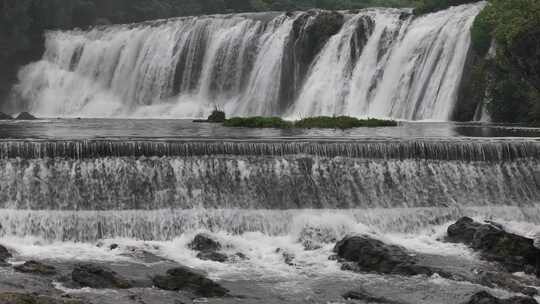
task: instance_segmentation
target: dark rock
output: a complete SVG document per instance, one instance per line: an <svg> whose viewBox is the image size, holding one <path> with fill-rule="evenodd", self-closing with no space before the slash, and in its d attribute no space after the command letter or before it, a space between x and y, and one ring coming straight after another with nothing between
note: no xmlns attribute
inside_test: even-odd
<svg viewBox="0 0 540 304"><path fill-rule="evenodd" d="M222 263L227 261L228 259L227 255L214 251L203 251L205 252L200 252L196 257L202 260L208 260Z"/></svg>
<svg viewBox="0 0 540 304"><path fill-rule="evenodd" d="M191 268L182 266L177 268L171 269L167 271L166 275L157 276L152 279L155 286L161 289L173 291L186 290L191 291L200 296L209 297L222 297L228 295L228 290L206 277L204 273L199 272Z"/></svg>
<svg viewBox="0 0 540 304"><path fill-rule="evenodd" d="M285 48L285 53L283 57L283 69L281 75L281 88L279 102L280 109L287 109L293 102L297 93L296 91L303 83L313 62L328 40L334 35L339 32L345 21L345 16L339 12L331 11L311 10L300 14L294 19L292 31Z"/></svg>
<svg viewBox="0 0 540 304"><path fill-rule="evenodd" d="M369 303L374 303L393 304L402 304L399 302L393 301L385 298L383 297L378 297L371 295L368 293L362 290L356 290L354 291L350 291L344 294L343 298L347 300L358 300Z"/></svg>
<svg viewBox="0 0 540 304"><path fill-rule="evenodd" d="M470 300L463 304L538 304L538 302L532 298L522 297L514 297L507 299L500 299L493 296L487 292L483 291L472 296Z"/></svg>
<svg viewBox="0 0 540 304"><path fill-rule="evenodd" d="M294 254L291 253L283 250L284 249L279 248L277 250L276 248L276 253L281 253L282 256L285 263L290 266L296 266L296 264L294 262L295 257Z"/></svg>
<svg viewBox="0 0 540 304"><path fill-rule="evenodd" d="M119 246L118 244L111 244L109 247L110 250L114 250L120 247Z"/></svg>
<svg viewBox="0 0 540 304"><path fill-rule="evenodd" d="M113 271L105 267L93 264L80 264L76 265L72 273L72 280L80 285L84 287L89 287L99 289L111 289L115 288L120 289L127 289L132 287L132 284L127 280Z"/></svg>
<svg viewBox="0 0 540 304"><path fill-rule="evenodd" d="M212 113L206 120L199 119L195 120L193 120L193 122L198 123L224 123L226 120L226 116L225 112L215 109Z"/></svg>
<svg viewBox="0 0 540 304"><path fill-rule="evenodd" d="M428 267L417 265L414 257L405 249L398 246L386 244L381 241L365 236L355 236L353 237L347 237L336 244L334 251L341 259L353 263L344 263L344 269L356 271L374 272L386 274L415 275L421 274L430 275L436 272ZM437 272L442 275L440 271Z"/></svg>
<svg viewBox="0 0 540 304"><path fill-rule="evenodd" d="M477 279L472 283L475 283L492 288L500 288L523 294L530 296L534 296L538 294L538 290L530 285L536 285L536 282L528 282L524 279L517 276L507 274L507 273L486 272L482 272L478 274Z"/></svg>
<svg viewBox="0 0 540 304"><path fill-rule="evenodd" d="M12 255L9 250L5 247L1 245L0 246L0 266L4 265L5 267L6 263L7 265L6 260L12 257Z"/></svg>
<svg viewBox="0 0 540 304"><path fill-rule="evenodd" d="M57 273L55 267L47 265L44 264L36 261L28 261L24 263L24 264L13 267L16 271L24 273L28 273L44 275L53 275Z"/></svg>
<svg viewBox="0 0 540 304"><path fill-rule="evenodd" d="M16 118L16 120L35 120L38 119L34 116L27 112L21 112Z"/></svg>
<svg viewBox="0 0 540 304"><path fill-rule="evenodd" d="M217 251L221 249L222 247L220 243L212 238L210 235L206 234L197 234L194 239L188 246L192 249L198 251Z"/></svg>
<svg viewBox="0 0 540 304"><path fill-rule="evenodd" d="M61 298L56 298L45 296L33 294L12 293L6 292L4 293L0 293L0 304L82 304L85 303L77 299Z"/></svg>
<svg viewBox="0 0 540 304"><path fill-rule="evenodd" d="M235 257L241 260L248 260L249 258L244 254L240 252L236 252L238 253L235 253L234 257Z"/></svg>
<svg viewBox="0 0 540 304"><path fill-rule="evenodd" d="M12 120L13 118L9 115L2 112L0 112L0 120Z"/></svg>
<svg viewBox="0 0 540 304"><path fill-rule="evenodd" d="M225 122L226 118L226 116L225 112L215 109L212 113L208 118L208 122L215 123L221 123Z"/></svg>
<svg viewBox="0 0 540 304"><path fill-rule="evenodd" d="M540 250L534 247L534 240L504 231L500 226L491 224L485 224L479 223L468 217L464 217L448 228L447 241L466 244L472 248L481 252L484 259L501 263L508 271L512 272L525 271L527 268L536 267L536 261L540 254Z"/></svg>

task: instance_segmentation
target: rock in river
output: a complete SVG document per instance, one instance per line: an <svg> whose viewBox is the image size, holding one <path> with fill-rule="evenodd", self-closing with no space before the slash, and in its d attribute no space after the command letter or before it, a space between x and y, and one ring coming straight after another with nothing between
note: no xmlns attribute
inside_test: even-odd
<svg viewBox="0 0 540 304"><path fill-rule="evenodd" d="M464 217L448 228L447 237L447 241L466 244L472 248L481 252L484 259L501 263L508 271L513 272L524 271L528 269L536 269L536 265L537 257L540 257L540 250L534 247L534 241L528 238L507 232L499 225L488 223L484 224L476 222L472 218ZM538 276L538 268L536 271Z"/></svg>
<svg viewBox="0 0 540 304"><path fill-rule="evenodd" d="M115 272L103 266L92 264L80 264L76 265L72 273L72 280L83 287L87 287L99 289L124 289L131 288L132 284L126 279Z"/></svg>
<svg viewBox="0 0 540 304"><path fill-rule="evenodd" d="M483 291L476 294L472 296L470 300L463 304L538 304L538 302L532 298L524 297L514 297L507 299L500 299L493 296L487 292Z"/></svg>
<svg viewBox="0 0 540 304"><path fill-rule="evenodd" d="M169 269L165 275L160 275L153 278L153 282L155 286L161 289L174 291L185 290L191 291L200 296L207 297L222 297L228 295L228 290L206 277L205 274L189 267L182 266L177 268Z"/></svg>
<svg viewBox="0 0 540 304"><path fill-rule="evenodd" d="M32 294L20 293L11 293L5 292L7 293L0 293L0 304L84 304L80 300L72 299L55 298L46 296Z"/></svg>
<svg viewBox="0 0 540 304"><path fill-rule="evenodd" d="M0 246L0 266L6 266L7 264L6 260L12 257L12 255L9 250L5 247L1 245Z"/></svg>
<svg viewBox="0 0 540 304"><path fill-rule="evenodd" d="M16 120L36 120L37 118L31 114L27 112L21 112L16 118Z"/></svg>
<svg viewBox="0 0 540 304"><path fill-rule="evenodd" d="M217 251L221 249L222 247L220 243L212 238L210 235L206 234L197 234L194 239L188 246L192 249L198 251Z"/></svg>
<svg viewBox="0 0 540 304"><path fill-rule="evenodd" d="M55 267L47 265L44 264L36 261L28 261L24 263L24 264L13 267L16 271L24 273L28 273L44 275L52 275L56 274L56 271Z"/></svg>
<svg viewBox="0 0 540 304"><path fill-rule="evenodd" d="M416 275L420 274L431 275L436 271L424 266L417 265L414 257L404 248L394 245L386 244L381 241L365 236L354 236L352 237L347 237L336 244L334 251L340 259L353 263L351 264L344 264L346 270L349 265L349 270L381 273L385 274Z"/></svg>

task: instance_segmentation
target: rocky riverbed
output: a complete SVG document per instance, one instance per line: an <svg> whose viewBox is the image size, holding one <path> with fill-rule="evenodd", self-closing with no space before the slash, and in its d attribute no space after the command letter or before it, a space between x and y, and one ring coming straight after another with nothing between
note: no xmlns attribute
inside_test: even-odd
<svg viewBox="0 0 540 304"><path fill-rule="evenodd" d="M193 267L159 254L158 245L131 246L123 244L102 242L92 245L104 252L118 252L117 259L89 259L82 256L69 259L61 257L40 259L38 254L31 256L27 253L18 251L5 242L0 249L0 303L45 303L49 304L64 303L172 303L395 303L410 304L435 303L534 304L540 282L537 276L536 261L540 251L533 246L533 240L507 231L503 226L493 222L481 222L468 218L463 218L448 227L447 232L439 241L452 246L462 246L473 253L473 257L428 253L407 248L386 239L367 234L358 234L337 238L331 232L318 228L307 228L299 234L298 245L306 255L326 255L326 271L315 272L312 265L295 251L275 246L273 257L281 260L282 267L291 274L273 275L217 276L208 265L213 265L222 271L240 265L257 266L249 259L256 259L252 252L245 252L209 233L198 233L185 246L196 259L201 261L200 267Z"/></svg>

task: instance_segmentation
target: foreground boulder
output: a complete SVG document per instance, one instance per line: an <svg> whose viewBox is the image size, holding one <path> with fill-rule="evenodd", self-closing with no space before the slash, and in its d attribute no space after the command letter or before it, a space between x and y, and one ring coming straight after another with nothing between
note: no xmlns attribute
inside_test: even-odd
<svg viewBox="0 0 540 304"><path fill-rule="evenodd" d="M25 273L29 273L43 275L52 275L56 274L56 271L55 267L47 265L44 264L36 261L28 261L21 265L15 266L14 269L19 272Z"/></svg>
<svg viewBox="0 0 540 304"><path fill-rule="evenodd" d="M127 289L132 287L130 282L115 272L105 267L93 264L80 264L76 265L72 273L72 280L83 287L88 287L98 289Z"/></svg>
<svg viewBox="0 0 540 304"><path fill-rule="evenodd" d="M16 120L37 120L37 118L29 113L27 112L21 112L16 118Z"/></svg>
<svg viewBox="0 0 540 304"><path fill-rule="evenodd" d="M0 293L0 304L83 304L84 302L75 299L53 298L51 297L32 294L12 293Z"/></svg>
<svg viewBox="0 0 540 304"><path fill-rule="evenodd" d="M161 289L173 291L186 290L193 292L199 296L208 297L222 297L228 295L228 290L206 277L204 273L198 271L188 267L182 266L183 267L174 268L167 271L166 275L160 275L153 278L153 282L155 286Z"/></svg>
<svg viewBox="0 0 540 304"><path fill-rule="evenodd" d="M464 217L448 228L447 237L447 241L466 244L472 248L481 252L484 259L501 263L508 271L513 272L525 271L531 269L536 269L537 276L536 261L538 255L540 257L540 250L534 247L534 241L528 238L507 232L499 225L492 223L488 223L484 224L476 222L472 218Z"/></svg>
<svg viewBox="0 0 540 304"><path fill-rule="evenodd" d="M13 118L9 115L2 112L0 112L0 120L12 120Z"/></svg>
<svg viewBox="0 0 540 304"><path fill-rule="evenodd" d="M473 295L469 301L463 304L538 304L538 302L532 298L522 297L514 297L507 299L499 299L484 291Z"/></svg>
<svg viewBox="0 0 540 304"><path fill-rule="evenodd" d="M406 249L399 246L386 244L381 241L365 236L355 236L353 237L347 237L336 244L334 251L341 260L352 262L343 264L343 268L348 270L380 273L387 274L410 275L416 275L420 274L431 275L435 272L429 268L424 266L416 265L417 261Z"/></svg>

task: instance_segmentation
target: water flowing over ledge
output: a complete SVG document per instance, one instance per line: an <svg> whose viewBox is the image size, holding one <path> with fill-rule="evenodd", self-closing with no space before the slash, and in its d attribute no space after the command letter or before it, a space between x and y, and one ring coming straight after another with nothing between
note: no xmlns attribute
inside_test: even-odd
<svg viewBox="0 0 540 304"><path fill-rule="evenodd" d="M309 140L298 139L294 140L195 140L162 141L156 140L69 140L47 141L11 140L0 141L0 158L23 158L27 159L65 157L77 159L103 157L171 157L223 155L238 156L264 156L307 155L325 157L343 157L373 159L418 159L441 160L478 161L498 162L528 158L540 159L540 142L535 140L507 140L485 139L469 140L465 139L439 140L357 140L353 141Z"/></svg>
<svg viewBox="0 0 540 304"><path fill-rule="evenodd" d="M540 182L539 161L536 157L500 162L467 161L457 160L448 161L419 159L370 159L343 157L322 157L306 155L265 156L249 155L213 155L182 157L113 157L80 159L66 158L19 159L0 159L0 208L46 210L137 210L213 208L268 209L311 209L394 208L449 206L529 205L537 203L540 197Z"/></svg>
<svg viewBox="0 0 540 304"><path fill-rule="evenodd" d="M231 209L172 209L148 211L133 210L119 211L42 211L0 209L0 221L4 224L0 228L0 236L23 237L30 236L49 241L62 241L91 242L104 239L121 238L154 241L172 240L186 233L193 233L197 231L223 232L238 235L254 232L267 236L290 236L294 239L298 239L304 228L318 228L323 232L341 237L349 233L367 232L388 233L418 233L423 230L445 225L463 216L493 217L507 221L540 221L540 210L535 207L505 206L467 207L462 208L448 207L419 208L320 210L253 210Z"/></svg>
<svg viewBox="0 0 540 304"><path fill-rule="evenodd" d="M275 115L291 117L345 114L355 116L389 117L410 120L451 120L470 44L469 27L486 3L478 2L415 18L409 10L387 9L362 10L355 14L342 12L316 11L276 14L205 16L174 19L137 24L100 27L87 31L53 31L46 35L46 51L41 61L29 65L21 70L14 109L30 111L44 117L203 117L217 105L231 115Z"/></svg>

